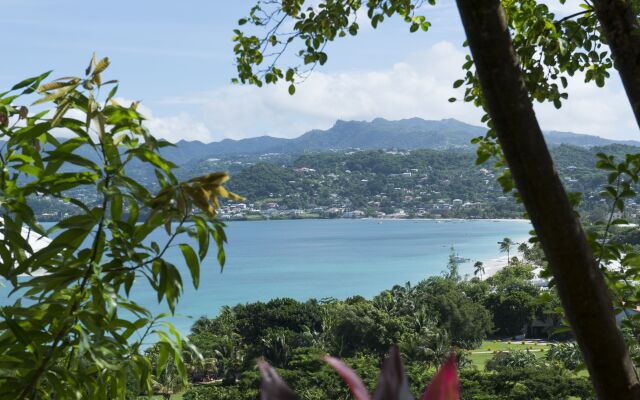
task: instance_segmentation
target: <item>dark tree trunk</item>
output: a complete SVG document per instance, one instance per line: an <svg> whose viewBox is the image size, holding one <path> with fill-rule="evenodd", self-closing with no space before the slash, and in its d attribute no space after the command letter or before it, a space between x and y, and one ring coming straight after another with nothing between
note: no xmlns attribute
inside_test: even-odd
<svg viewBox="0 0 640 400"><path fill-rule="evenodd" d="M457 0L458 5L487 106L515 183L550 264L564 309L582 351L599 399L640 399L640 386L626 346L616 324L609 292L578 219L572 208L554 166L532 107L512 44L500 0Z"/></svg>
<svg viewBox="0 0 640 400"><path fill-rule="evenodd" d="M625 0L594 0L593 4L601 26L613 55L615 66L619 73L627 95L631 104L637 123L640 127L640 26L631 5L631 1Z"/></svg>

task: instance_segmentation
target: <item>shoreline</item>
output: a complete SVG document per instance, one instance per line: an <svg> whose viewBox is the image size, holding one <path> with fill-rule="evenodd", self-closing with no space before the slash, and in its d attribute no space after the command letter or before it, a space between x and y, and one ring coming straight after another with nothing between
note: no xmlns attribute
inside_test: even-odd
<svg viewBox="0 0 640 400"><path fill-rule="evenodd" d="M451 222L462 221L482 221L505 222L530 222L530 220L522 218L426 218L422 217L416 218L401 218L368 217L364 218L358 218L364 220L388 220L395 221L412 220L435 221ZM334 218L337 219L343 219L350 220L350 218Z"/></svg>
<svg viewBox="0 0 640 400"><path fill-rule="evenodd" d="M304 217L302 218L254 218L232 219L217 219L221 222L253 222L276 221L314 220L362 220L385 221L436 221L445 222L468 221L481 221L504 222L525 222L530 223L530 220L522 218L502 218L498 217L480 218L435 218L417 217L411 218L375 217L351 218L344 218L340 217L334 218L310 217ZM64 219L52 220L46 219L48 220L37 220L38 223L58 223ZM137 222L142 222L142 220Z"/></svg>
<svg viewBox="0 0 640 400"><path fill-rule="evenodd" d="M506 254L498 257L494 257L489 259L479 260L479 261L483 262L485 272L483 276L483 280L494 275L499 271L507 266L508 257ZM513 241L516 245L514 251L509 255L512 257L516 257L521 258L522 252L517 251L517 245L523 242L528 242L529 236L517 238Z"/></svg>
<svg viewBox="0 0 640 400"><path fill-rule="evenodd" d="M386 221L426 221L449 222L472 221L508 222L530 223L530 219L518 218L427 218L423 217L407 218L372 217L354 218L330 218L310 217L308 218L284 218L236 219L220 219L220 221L225 223L232 222L254 222L277 221L287 221L310 220L329 220L370 221L377 221L381 222Z"/></svg>

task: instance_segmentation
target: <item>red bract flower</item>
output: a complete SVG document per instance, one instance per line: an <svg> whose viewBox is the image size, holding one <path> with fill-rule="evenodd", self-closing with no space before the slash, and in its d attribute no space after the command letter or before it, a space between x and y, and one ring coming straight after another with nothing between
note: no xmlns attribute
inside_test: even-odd
<svg viewBox="0 0 640 400"><path fill-rule="evenodd" d="M458 400L460 396L459 393L459 381L457 373L455 353L452 352L432 380L423 394L421 400Z"/></svg>
<svg viewBox="0 0 640 400"><path fill-rule="evenodd" d="M373 397L371 397L359 376L348 366L337 358L326 356L325 361L336 370L349 387L356 400L414 400L409 391L408 381L396 346L392 346L389 355L382 365ZM459 383L456 366L455 354L451 353L434 377L423 394L420 400L459 400ZM294 393L278 375L273 368L263 361L258 361L259 366L262 377L261 394L261 400L293 400L298 398Z"/></svg>

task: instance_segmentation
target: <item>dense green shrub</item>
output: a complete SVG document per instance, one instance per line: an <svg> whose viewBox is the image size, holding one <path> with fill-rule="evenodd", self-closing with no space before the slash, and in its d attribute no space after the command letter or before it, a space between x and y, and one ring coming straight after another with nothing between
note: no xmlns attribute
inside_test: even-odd
<svg viewBox="0 0 640 400"><path fill-rule="evenodd" d="M546 359L550 361L558 361L565 369L574 370L584 363L579 347L574 343L561 343L553 346L546 354Z"/></svg>
<svg viewBox="0 0 640 400"><path fill-rule="evenodd" d="M578 377L553 367L537 366L538 367L514 368L505 368L498 372L487 373L472 369L461 371L461 399L477 400L502 399L508 400L559 399L577 398L582 399L595 399L589 378Z"/></svg>
<svg viewBox="0 0 640 400"><path fill-rule="evenodd" d="M182 397L185 400L251 400L258 399L259 395L257 390L246 389L233 386L203 385L194 386L185 391Z"/></svg>
<svg viewBox="0 0 640 400"><path fill-rule="evenodd" d="M513 350L506 352L496 352L491 359L486 362L485 369L489 371L500 370L507 368L523 368L537 365L538 361L532 352L519 350Z"/></svg>

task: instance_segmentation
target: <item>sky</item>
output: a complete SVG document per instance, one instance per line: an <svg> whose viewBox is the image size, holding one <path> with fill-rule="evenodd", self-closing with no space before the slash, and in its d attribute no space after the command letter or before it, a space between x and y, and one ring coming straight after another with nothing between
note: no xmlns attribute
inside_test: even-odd
<svg viewBox="0 0 640 400"><path fill-rule="evenodd" d="M0 89L8 88L23 79L53 68L54 76L81 75L93 52L112 61L104 79L119 79L121 101L140 100L152 134L173 141L184 140L217 141L227 138L238 139L259 136L296 137L311 129L328 129L338 120L370 120L380 117L392 120L416 117L437 120L452 117L478 126L481 113L469 104L447 102L448 98L462 95L462 89L452 89L452 83L462 76L461 66L466 53L462 46L464 34L453 0L440 1L438 6L425 8L424 13L433 26L428 32L409 33L408 26L398 18L387 20L375 30L363 22L359 35L334 42L327 46L328 62L297 88L295 96L288 95L285 85L259 88L230 84L235 72L231 38L238 19L246 15L253 3L247 0L129 1L90 2L75 0L0 0L0 34L3 39L3 62L0 71ZM569 99L560 111L549 105L536 105L536 112L543 129L593 134L614 139L640 139L640 133L615 70L612 78L603 89L576 77L570 81ZM554 10L564 16L577 8L578 0L570 0L562 7L557 0L545 0Z"/></svg>

